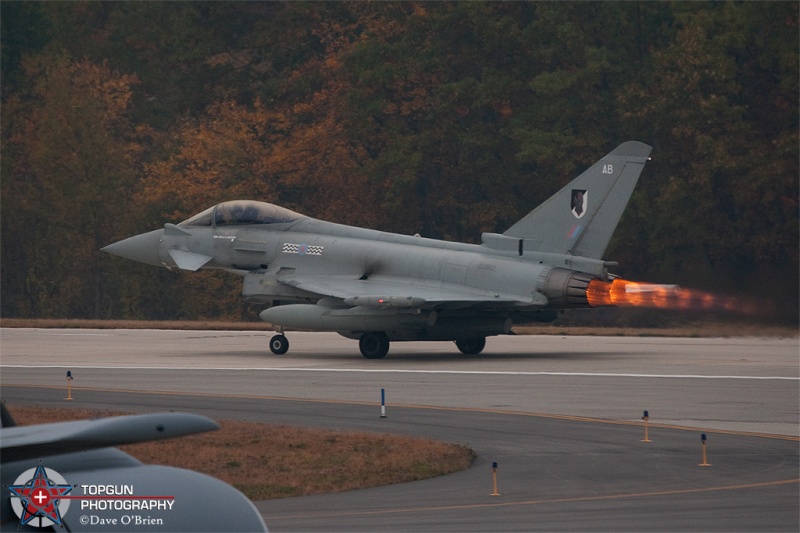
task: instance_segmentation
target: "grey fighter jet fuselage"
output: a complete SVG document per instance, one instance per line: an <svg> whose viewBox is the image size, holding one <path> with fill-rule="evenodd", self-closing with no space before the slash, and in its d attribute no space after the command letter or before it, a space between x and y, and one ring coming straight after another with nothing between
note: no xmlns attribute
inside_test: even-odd
<svg viewBox="0 0 800 533"><path fill-rule="evenodd" d="M478 354L485 346L485 337L510 333L513 324L552 320L560 309L588 307L587 291L591 282L609 282L609 267L616 265L601 259L651 151L651 147L638 142L623 143L502 234L483 233L480 246L382 232L318 220L271 204L245 200L223 202L181 223L117 242L103 249L109 253L153 265L195 271L203 267L232 271L244 277L242 294L254 303L271 304L260 316L281 329L269 344L272 351L281 355L289 349L283 329L335 331L348 338L359 339L361 352L367 358L385 358L391 341L452 340L466 354Z"/></svg>

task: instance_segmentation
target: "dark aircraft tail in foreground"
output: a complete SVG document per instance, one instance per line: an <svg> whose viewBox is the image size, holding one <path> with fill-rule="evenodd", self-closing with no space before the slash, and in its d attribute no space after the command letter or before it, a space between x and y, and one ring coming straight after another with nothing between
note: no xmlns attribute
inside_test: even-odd
<svg viewBox="0 0 800 533"><path fill-rule="evenodd" d="M2 427L0 433L2 492L0 499L3 520L0 529L4 531L33 530L28 528L49 528L67 531L111 531L119 529L130 531L266 531L266 526L254 506L241 492L219 480L193 471L157 465L146 465L112 446L170 438L218 429L217 423L203 416L179 413L156 413L24 426L17 426L2 404Z"/></svg>

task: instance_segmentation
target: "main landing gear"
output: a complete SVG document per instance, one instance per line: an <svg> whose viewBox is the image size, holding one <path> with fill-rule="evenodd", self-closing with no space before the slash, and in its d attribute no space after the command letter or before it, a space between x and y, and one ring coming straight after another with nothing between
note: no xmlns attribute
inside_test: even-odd
<svg viewBox="0 0 800 533"><path fill-rule="evenodd" d="M478 337L476 338L456 340L455 343L458 349L465 355L476 355L482 352L485 347L486 341L485 337Z"/></svg>
<svg viewBox="0 0 800 533"><path fill-rule="evenodd" d="M368 332L361 335L359 342L359 347L363 356L368 359L381 359L385 358L388 352L390 343L387 335L383 332Z"/></svg>

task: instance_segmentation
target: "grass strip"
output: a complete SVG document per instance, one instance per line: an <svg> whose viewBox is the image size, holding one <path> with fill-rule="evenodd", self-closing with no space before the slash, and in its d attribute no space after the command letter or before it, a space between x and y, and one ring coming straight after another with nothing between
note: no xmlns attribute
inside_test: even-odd
<svg viewBox="0 0 800 533"><path fill-rule="evenodd" d="M236 487L253 501L366 488L426 479L466 469L471 465L475 457L474 452L467 447L428 439L381 433L348 432L238 421L221 420L219 431L166 440L121 446L122 450L145 463L165 465L194 470L222 480ZM120 415L126 413L77 409L6 405L19 426Z"/></svg>

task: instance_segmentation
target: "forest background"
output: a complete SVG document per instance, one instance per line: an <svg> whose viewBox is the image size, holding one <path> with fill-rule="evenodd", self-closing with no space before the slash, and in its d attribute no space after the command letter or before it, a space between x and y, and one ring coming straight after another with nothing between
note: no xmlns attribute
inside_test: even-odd
<svg viewBox="0 0 800 533"><path fill-rule="evenodd" d="M0 182L0 299L2 317L253 320L259 309L241 301L239 277L211 272L190 275L132 263L99 252L104 245L181 220L223 200L250 198L275 203L317 218L408 234L476 243L483 231L501 232L622 141L639 140L655 148L607 254L627 279L669 283L773 303L782 320L798 320L798 94L798 2L749 2L33 2L0 2L2 69L2 150Z"/></svg>

